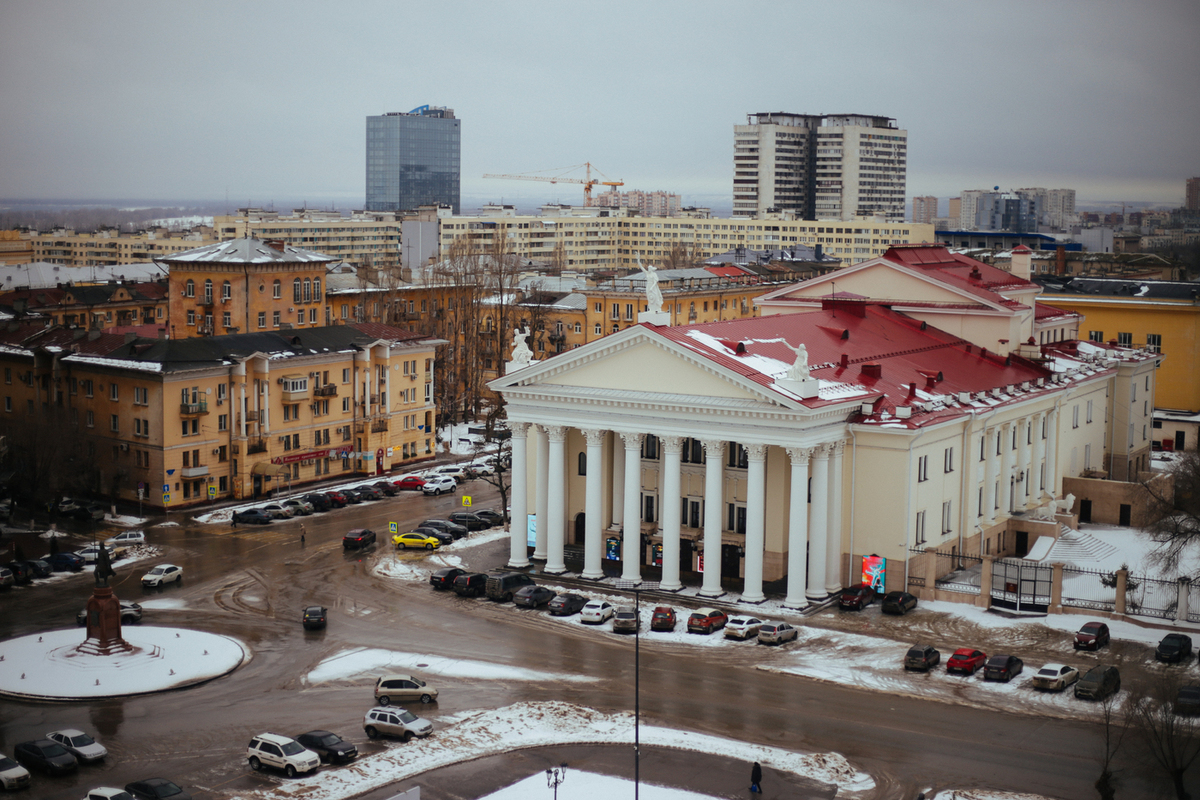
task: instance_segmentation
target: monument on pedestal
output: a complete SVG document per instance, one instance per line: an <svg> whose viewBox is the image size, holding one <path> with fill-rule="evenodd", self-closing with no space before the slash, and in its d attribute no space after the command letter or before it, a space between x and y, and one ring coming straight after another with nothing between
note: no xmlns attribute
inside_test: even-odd
<svg viewBox="0 0 1200 800"><path fill-rule="evenodd" d="M515 371L529 366L532 360L532 352L528 346L526 341L531 332L527 325L524 329L514 329L514 346L511 355L506 367L506 375Z"/></svg>
<svg viewBox="0 0 1200 800"><path fill-rule="evenodd" d="M131 652L135 649L121 637L121 610L119 600L108 585L108 578L115 575L106 546L102 544L98 549L97 559L94 573L96 585L86 607L86 641L76 648L77 652L92 655L113 655Z"/></svg>
<svg viewBox="0 0 1200 800"><path fill-rule="evenodd" d="M645 266L640 262L640 253L637 257L637 264L645 279L645 288L647 303L647 310L638 314L638 322L662 326L670 326L670 313L663 310L663 297L658 283L657 268L653 265Z"/></svg>
<svg viewBox="0 0 1200 800"><path fill-rule="evenodd" d="M793 347L784 340L783 344L796 354L795 360L783 377L775 379L775 386L792 393L803 399L810 399L818 397L819 381L810 377L808 363L807 349L805 343L800 343L797 347Z"/></svg>

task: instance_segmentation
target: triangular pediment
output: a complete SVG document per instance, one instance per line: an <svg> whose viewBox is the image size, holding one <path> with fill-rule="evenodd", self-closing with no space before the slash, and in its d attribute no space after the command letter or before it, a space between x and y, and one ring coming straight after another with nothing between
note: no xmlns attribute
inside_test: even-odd
<svg viewBox="0 0 1200 800"><path fill-rule="evenodd" d="M866 263L859 268L853 268L799 284L776 296L783 299L816 298L827 296L833 292L854 294L871 300L884 301L890 300L901 301L919 299L923 302L965 303L980 303L980 298L965 293L927 276L885 261Z"/></svg>

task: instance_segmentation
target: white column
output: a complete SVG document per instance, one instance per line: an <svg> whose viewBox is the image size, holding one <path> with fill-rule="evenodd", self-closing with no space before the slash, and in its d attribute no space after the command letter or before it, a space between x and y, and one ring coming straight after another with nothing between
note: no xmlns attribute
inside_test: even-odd
<svg viewBox="0 0 1200 800"><path fill-rule="evenodd" d="M247 413L246 383L245 380L239 385L240 391L240 436L244 439L247 435L246 417Z"/></svg>
<svg viewBox="0 0 1200 800"><path fill-rule="evenodd" d="M550 493L549 473L550 463L549 440L546 427L541 425L537 439L538 452L536 466L536 476L537 486L535 515L535 547L533 555L534 560L544 561L547 556L547 537L549 513L548 508Z"/></svg>
<svg viewBox="0 0 1200 800"><path fill-rule="evenodd" d="M626 461L618 455L619 448L617 445L620 434L613 431L613 447L611 491L611 524L615 529L623 524L624 513L625 467Z"/></svg>
<svg viewBox="0 0 1200 800"><path fill-rule="evenodd" d="M997 504L996 491L997 470L996 443L999 432L996 428L987 428L984 433L984 456L985 462L983 519L989 524L994 523L996 518L995 508Z"/></svg>
<svg viewBox="0 0 1200 800"><path fill-rule="evenodd" d="M745 444L748 462L747 479L745 558L743 600L754 603L766 600L762 590L765 537L765 467L766 445L760 444Z"/></svg>
<svg viewBox="0 0 1200 800"><path fill-rule="evenodd" d="M1028 507L1027 496L1030 492L1029 448L1028 441L1031 434L1029 427L1030 421L1027 417L1016 421L1018 447L1015 462L1017 471L1024 473L1022 482L1018 486L1016 490L1016 499L1015 506L1017 510L1023 510Z"/></svg>
<svg viewBox="0 0 1200 800"><path fill-rule="evenodd" d="M791 465L789 526L788 533L788 566L787 589L784 605L790 608L805 608L808 604L806 597L806 564L808 552L808 467L812 450L808 448L786 448Z"/></svg>
<svg viewBox="0 0 1200 800"><path fill-rule="evenodd" d="M826 592L831 595L842 590L842 527L841 523L842 509L842 480L843 458L845 444L844 440L831 444L829 487L828 531L826 555Z"/></svg>
<svg viewBox="0 0 1200 800"><path fill-rule="evenodd" d="M705 468L704 529L703 535L704 549L704 565L702 585L699 595L709 597L720 597L723 593L720 580L722 531L721 520L723 505L724 440L706 440L703 443L705 454Z"/></svg>
<svg viewBox="0 0 1200 800"><path fill-rule="evenodd" d="M682 439L677 436L660 437L661 451L663 455L662 492L660 497L661 509L661 532L663 540L663 556L661 589L672 591L677 591L683 588L680 579L681 513L681 459Z"/></svg>
<svg viewBox="0 0 1200 800"><path fill-rule="evenodd" d="M601 579L604 575L602 567L603 549L602 533L603 453L603 444L607 434L604 430L586 429L582 431L587 443L587 465L585 511L585 541L584 545L585 567L580 576L590 579Z"/></svg>
<svg viewBox="0 0 1200 800"><path fill-rule="evenodd" d="M527 542L528 513L527 508L527 434L530 424L523 422L510 422L509 427L511 434L511 479L510 558L507 566L513 568L521 568L529 565Z"/></svg>
<svg viewBox="0 0 1200 800"><path fill-rule="evenodd" d="M643 556L641 537L640 489L641 485L641 446L643 434L622 431L621 436L624 441L624 511L623 515L622 580L640 582L640 568Z"/></svg>
<svg viewBox="0 0 1200 800"><path fill-rule="evenodd" d="M999 489L1001 498L1000 502L1001 510L1007 515L1011 515L1013 510L1012 503L1012 476L1014 453L1012 445L1014 423L1006 423L1000 428L1002 454L1001 458L1000 479Z"/></svg>
<svg viewBox="0 0 1200 800"><path fill-rule="evenodd" d="M825 589L828 534L829 460L829 445L820 445L814 449L812 457L812 480L811 495L813 501L810 505L808 575L806 595L811 600L824 600L827 595Z"/></svg>
<svg viewBox="0 0 1200 800"><path fill-rule="evenodd" d="M1058 497L1057 435L1058 417L1058 409L1053 409L1048 412L1047 419L1046 462L1046 491L1053 499Z"/></svg>
<svg viewBox="0 0 1200 800"><path fill-rule="evenodd" d="M1034 505L1040 504L1044 496L1044 491L1042 487L1042 466L1045 455L1045 443L1042 437L1042 430L1046 418L1044 412L1034 416L1032 421L1033 451L1030 466L1033 483L1030 490Z"/></svg>
<svg viewBox="0 0 1200 800"><path fill-rule="evenodd" d="M565 445L567 433L566 426L548 426L546 430L549 441L550 458L548 483L550 495L548 499L546 573L565 573L564 550L564 527L565 523L566 487Z"/></svg>
<svg viewBox="0 0 1200 800"><path fill-rule="evenodd" d="M259 420L260 429L264 435L269 435L270 431L270 416L269 411L270 407L269 396L270 398L269 379L269 374L268 378L261 381L261 386L262 396L260 401Z"/></svg>

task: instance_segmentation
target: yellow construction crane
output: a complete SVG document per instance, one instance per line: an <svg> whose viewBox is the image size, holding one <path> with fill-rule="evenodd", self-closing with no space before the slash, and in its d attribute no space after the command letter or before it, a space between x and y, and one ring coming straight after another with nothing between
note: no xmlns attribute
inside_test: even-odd
<svg viewBox="0 0 1200 800"><path fill-rule="evenodd" d="M593 179L591 177L592 166L589 161L584 164L549 170L541 170L537 172L550 172L563 173L583 167L586 169L586 178L582 179L560 175L548 176L531 173L511 174L484 174L483 178L539 181L554 183L571 183L583 185L585 194L585 207L590 206L592 187L598 184L612 187L623 186L624 181L612 181ZM606 177L600 171L596 170L601 177Z"/></svg>

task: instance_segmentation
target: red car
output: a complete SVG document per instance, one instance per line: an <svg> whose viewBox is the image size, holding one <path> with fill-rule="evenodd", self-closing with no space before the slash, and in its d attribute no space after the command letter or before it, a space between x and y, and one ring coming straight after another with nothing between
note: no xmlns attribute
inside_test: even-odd
<svg viewBox="0 0 1200 800"><path fill-rule="evenodd" d="M986 653L976 649L966 648L958 648L947 661L946 668L948 673L960 672L964 674L972 675L985 664L987 657Z"/></svg>
<svg viewBox="0 0 1200 800"><path fill-rule="evenodd" d="M425 484L425 480L417 476L410 475L402 477L393 482L394 486L402 490L415 490L420 491Z"/></svg>
<svg viewBox="0 0 1200 800"><path fill-rule="evenodd" d="M677 621L676 615L673 608L664 606L655 607L652 617L651 626L651 631L674 631Z"/></svg>
<svg viewBox="0 0 1200 800"><path fill-rule="evenodd" d="M1104 622L1091 621L1083 625L1075 635L1073 645L1076 650L1080 649L1097 650L1102 646L1109 644L1110 640L1109 628Z"/></svg>
<svg viewBox="0 0 1200 800"><path fill-rule="evenodd" d="M706 634L710 634L715 630L724 628L728 619L727 615L721 610L706 607L693 612L690 616L687 623L687 629L689 633L694 632Z"/></svg>
<svg viewBox="0 0 1200 800"><path fill-rule="evenodd" d="M875 600L875 593L872 587L868 585L860 583L843 590L839 599L839 605L841 609L852 610L861 610Z"/></svg>

